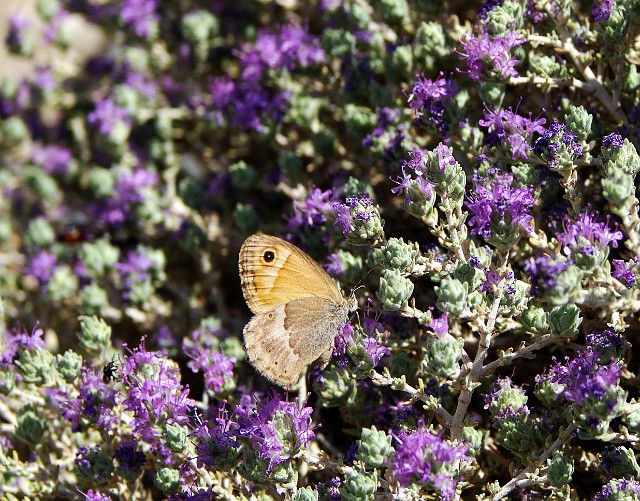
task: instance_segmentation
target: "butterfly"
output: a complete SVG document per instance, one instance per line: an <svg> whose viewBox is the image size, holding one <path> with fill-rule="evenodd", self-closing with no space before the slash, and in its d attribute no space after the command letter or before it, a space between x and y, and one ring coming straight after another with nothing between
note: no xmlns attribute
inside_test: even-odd
<svg viewBox="0 0 640 501"><path fill-rule="evenodd" d="M243 293L248 306L254 315L244 329L244 342L249 361L261 374L274 383L288 389L298 381L306 366L318 360L321 367L326 366L331 357L334 339L341 324L347 323L349 312L356 309L355 295L345 299L333 279L308 255L296 246L277 237L257 232L245 240L239 254L239 269Z"/></svg>

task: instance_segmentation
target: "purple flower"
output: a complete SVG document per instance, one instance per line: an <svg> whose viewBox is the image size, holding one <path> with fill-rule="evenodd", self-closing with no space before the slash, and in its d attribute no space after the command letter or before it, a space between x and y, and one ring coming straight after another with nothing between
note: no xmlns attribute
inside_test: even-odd
<svg viewBox="0 0 640 501"><path fill-rule="evenodd" d="M327 219L327 215L335 215L334 205L336 202L333 191L330 189L323 191L315 187L310 190L306 199L302 201L294 201L294 215L289 222L289 227L294 228L302 226L306 226L311 227L324 224Z"/></svg>
<svg viewBox="0 0 640 501"><path fill-rule="evenodd" d="M548 167L553 170L561 170L573 166L573 162L575 158L583 156L583 146L576 140L578 136L566 130L566 126L554 119L547 130L536 141L533 149L535 153L539 154L546 158Z"/></svg>
<svg viewBox="0 0 640 501"><path fill-rule="evenodd" d="M111 501L112 497L108 494L104 494L96 490L89 489L85 495L84 493L85 499L87 501Z"/></svg>
<svg viewBox="0 0 640 501"><path fill-rule="evenodd" d="M8 31L6 39L6 44L12 48L19 48L24 43L24 32L30 27L31 23L25 15L20 13L9 16L8 22Z"/></svg>
<svg viewBox="0 0 640 501"><path fill-rule="evenodd" d="M436 80L426 79L423 74L418 75L408 98L409 107L415 112L416 119L426 125L434 126L442 135L446 135L450 126L450 120L447 119L446 113L451 101L456 95L458 90L453 80L442 77Z"/></svg>
<svg viewBox="0 0 640 501"><path fill-rule="evenodd" d="M142 168L138 168L131 172L127 171L120 176L115 187L119 200L127 204L143 202L146 199L142 190L155 185L158 181L158 175L154 172Z"/></svg>
<svg viewBox="0 0 640 501"><path fill-rule="evenodd" d="M487 32L483 32L477 37L469 35L462 41L463 45L460 55L467 62L469 77L480 84L484 76L487 81L497 77L506 80L510 77L518 77L518 72L514 69L519 60L510 58L509 51L513 48L525 42L516 32L509 32L505 36L492 39Z"/></svg>
<svg viewBox="0 0 640 501"><path fill-rule="evenodd" d="M29 264L25 270L25 274L35 277L40 283L40 285L45 285L51 278L55 270L57 262L57 257L43 250L29 260Z"/></svg>
<svg viewBox="0 0 640 501"><path fill-rule="evenodd" d="M228 121L232 126L241 127L244 131L253 130L261 132L266 130L265 119L280 121L284 115L287 100L287 96L284 92L270 89L257 80L242 80L234 81L227 77L212 78L209 88L213 101L212 105L214 121L223 124Z"/></svg>
<svg viewBox="0 0 640 501"><path fill-rule="evenodd" d="M308 441L313 439L315 435L311 428L311 417L314 410L310 407L299 408L297 401L293 402L282 401L280 394L274 393L270 400L265 399L257 402L257 405L250 404L244 407L243 412L239 416L240 433L250 439L253 447L260 455L264 459L269 461L267 473L271 471L273 467L294 457L305 448Z"/></svg>
<svg viewBox="0 0 640 501"><path fill-rule="evenodd" d="M424 151L420 150L416 150L412 151L409 151L408 154L411 158L411 159L403 162L403 173L405 168L412 170L417 176L421 176L424 173L425 169L424 161L425 157Z"/></svg>
<svg viewBox="0 0 640 501"><path fill-rule="evenodd" d="M124 24L132 28L136 35L142 38L146 38L154 34L154 26L158 21L159 17L156 11L157 7L157 0L123 0L121 9L120 16Z"/></svg>
<svg viewBox="0 0 640 501"><path fill-rule="evenodd" d="M478 122L481 126L488 128L489 132L486 139L487 144L493 146L507 143L511 150L513 159L519 157L526 160L531 149L530 143L535 132L541 134L546 131L543 126L547 121L543 118L532 120L531 115L527 118L519 115L509 109L494 111L486 110L483 119Z"/></svg>
<svg viewBox="0 0 640 501"><path fill-rule="evenodd" d="M367 304L364 309L364 314L362 320L362 325L365 332L367 336L373 336L377 333L383 333L385 329L384 325L379 321L381 316L381 312L377 311L372 308L372 298L367 298Z"/></svg>
<svg viewBox="0 0 640 501"><path fill-rule="evenodd" d="M128 72L124 83L137 91L143 96L149 99L152 99L156 97L158 93L158 83L149 79L148 77L143 74L134 72Z"/></svg>
<svg viewBox="0 0 640 501"><path fill-rule="evenodd" d="M196 439L197 463L198 467L205 467L212 470L223 469L230 467L237 457L240 449L240 444L237 439L239 425L230 416L226 407L227 403L224 400L218 409L218 417L214 419L214 424L204 423L197 429L194 435Z"/></svg>
<svg viewBox="0 0 640 501"><path fill-rule="evenodd" d="M145 454L137 449L136 443L133 441L129 441L122 443L114 452L114 458L118 466L116 471L122 476L126 478L135 480L139 475L146 460Z"/></svg>
<svg viewBox="0 0 640 501"><path fill-rule="evenodd" d="M32 153L32 160L34 164L42 167L46 173L64 175L68 173L69 166L73 158L71 152L68 148L58 145L43 145L37 142L34 146Z"/></svg>
<svg viewBox="0 0 640 501"><path fill-rule="evenodd" d="M255 44L247 47L241 55L240 59L243 69L242 77L247 80L261 77L266 68L293 70L296 66L305 67L325 61L325 55L318 40L301 27L297 25L283 25L279 32L263 29L258 31Z"/></svg>
<svg viewBox="0 0 640 501"><path fill-rule="evenodd" d="M287 25L280 28L279 32L259 30L255 44L245 46L239 54L240 63L242 70L240 77L234 80L227 76L212 79L209 88L213 101L213 120L224 125L226 121L245 130L254 130L261 132L266 130L265 118L279 122L284 115L289 94L272 87L268 80L268 69L281 69L290 71L298 67L304 67L324 61L324 54L317 39L309 34L302 28L296 25Z"/></svg>
<svg viewBox="0 0 640 501"><path fill-rule="evenodd" d="M606 329L601 332L594 330L590 331L586 337L588 345L600 354L600 363L609 363L612 359L617 360L621 360L629 346L629 344L622 334L616 332L612 329Z"/></svg>
<svg viewBox="0 0 640 501"><path fill-rule="evenodd" d="M83 369L79 391L77 395L70 395L67 390L54 388L47 390L48 397L51 403L52 408L58 410L65 420L70 423L73 431L79 431L84 429L88 426L93 426L108 432L114 428L118 422L118 418L114 411L117 404L117 398L118 394L112 385L105 383L102 376L93 370Z"/></svg>
<svg viewBox="0 0 640 501"><path fill-rule="evenodd" d="M18 330L4 331L5 339L3 345L3 349L0 355L0 366L13 364L14 360L18 357L21 350L26 350L30 351L38 348L45 349L45 344L42 338L43 334L43 329L35 328L29 333L25 330Z"/></svg>
<svg viewBox="0 0 640 501"><path fill-rule="evenodd" d="M87 119L90 124L97 128L100 133L104 135L109 135L117 124L123 122L126 124L130 124L129 116L129 112L125 109L116 104L113 98L110 97L97 103L94 110L88 114Z"/></svg>
<svg viewBox="0 0 640 501"><path fill-rule="evenodd" d="M572 360L565 356L565 365L558 363L551 367L545 376L538 376L535 381L542 381L545 377L552 383L561 386L564 396L569 403L584 404L588 399L605 404L609 412L613 412L618 404L617 395L612 395L610 389L616 389L622 369L620 365L612 362L599 365L600 353L589 346L585 349L580 351L577 356Z"/></svg>
<svg viewBox="0 0 640 501"><path fill-rule="evenodd" d="M613 479L598 492L593 499L593 501L612 501L620 499L624 500L629 499L637 499L640 495L640 482L634 479Z"/></svg>
<svg viewBox="0 0 640 501"><path fill-rule="evenodd" d="M548 290L558 286L557 276L567 270L572 263L572 260L557 260L546 254L531 258L525 262L524 269L525 273L531 278L531 294L536 297Z"/></svg>
<svg viewBox="0 0 640 501"><path fill-rule="evenodd" d="M601 22L606 21L609 19L613 5L614 5L613 0L602 0L599 6L598 6L592 10L592 14L595 22Z"/></svg>
<svg viewBox="0 0 640 501"><path fill-rule="evenodd" d="M609 225L610 219L608 215L606 223L596 221L597 212L587 211L578 216L577 220L573 221L566 215L563 221L564 231L557 235L557 240L562 244L565 255L570 255L573 253L588 253L587 246L594 246L599 249L605 249L610 243L615 249L618 245L618 241L623 239L622 231L611 229Z"/></svg>
<svg viewBox="0 0 640 501"><path fill-rule="evenodd" d="M608 135L604 136L602 140L603 146L609 146L613 148L618 148L624 145L624 141L622 137L619 133L615 132Z"/></svg>
<svg viewBox="0 0 640 501"><path fill-rule="evenodd" d="M388 348L379 342L376 338L372 337L365 337L363 340L363 344L368 357L370 358L372 363L374 367L378 364L382 356L388 355L392 352Z"/></svg>
<svg viewBox="0 0 640 501"><path fill-rule="evenodd" d="M453 499L457 483L461 480L455 473L457 469L456 463L460 461L473 461L470 457L466 455L467 447L460 445L451 445L440 436L432 433L426 427L422 426L410 435L403 430L396 438L398 443L391 468L392 474L399 482L401 486L406 487L414 483L421 483L438 491L442 499L446 501Z"/></svg>
<svg viewBox="0 0 640 501"><path fill-rule="evenodd" d="M539 8L535 0L527 0L526 5L525 16L533 22L531 23L537 24L543 22L547 17L547 13L544 6L540 7Z"/></svg>
<svg viewBox="0 0 640 501"><path fill-rule="evenodd" d="M494 381L491 391L484 395L485 409L490 409L492 416L499 421L502 421L515 416L524 416L529 415L530 411L526 404L527 398L522 388L514 384L508 376Z"/></svg>
<svg viewBox="0 0 640 501"><path fill-rule="evenodd" d="M142 168L138 168L133 171L126 171L120 175L115 185L114 194L103 202L92 206L93 218L105 224L112 225L117 225L121 224L131 216L129 208L131 204L144 202L146 198L146 189L155 185L158 180L157 174Z"/></svg>
<svg viewBox="0 0 640 501"><path fill-rule="evenodd" d="M212 349L202 347L194 344L191 349L185 349L185 354L192 360L186 365L195 373L202 370L205 378L205 387L215 393L221 392L227 384L227 380L232 380L235 358L221 353Z"/></svg>
<svg viewBox="0 0 640 501"><path fill-rule="evenodd" d="M334 347L332 356L336 357L336 363L340 368L348 363L348 358L346 354L348 346L352 345L354 342L353 335L354 329L353 324L347 323L340 326L337 334L334 340Z"/></svg>
<svg viewBox="0 0 640 501"><path fill-rule="evenodd" d="M633 287L637 281L636 276L633 270L637 265L638 260L636 256L631 264L627 265L626 261L613 259L612 263L615 269L612 272L612 276L624 284L628 288Z"/></svg>
<svg viewBox="0 0 640 501"><path fill-rule="evenodd" d="M337 215L333 226L342 226L342 233L346 235L354 231L355 228L354 223L364 223L370 219L371 214L367 209L372 206L373 202L365 193L358 196L347 197L345 204L334 203L334 209Z"/></svg>
<svg viewBox="0 0 640 501"><path fill-rule="evenodd" d="M141 440L151 443L158 437L163 424L174 423L184 425L188 423L190 413L196 402L188 397L189 389L180 384L180 370L178 366L159 352L147 352L142 344L129 355L125 355L121 370L121 379L126 388L126 395L123 400L122 404L126 410L133 412L134 418L130 424L133 431Z"/></svg>
<svg viewBox="0 0 640 501"><path fill-rule="evenodd" d="M327 258L327 264L322 267L327 271L327 273L333 277L338 277L342 275L345 270L339 253L331 253Z"/></svg>
<svg viewBox="0 0 640 501"><path fill-rule="evenodd" d="M154 262L143 249L135 251L130 251L124 261L115 264L115 267L125 280L139 282L144 281L150 277L148 271L153 268Z"/></svg>
<svg viewBox="0 0 640 501"><path fill-rule="evenodd" d="M51 21L46 25L43 37L44 42L49 43L55 42L59 35L61 26L65 20L69 15L68 11L67 11L60 7L56 13Z"/></svg>
<svg viewBox="0 0 640 501"><path fill-rule="evenodd" d="M496 223L501 223L511 226L517 226L528 232L534 231L529 222L534 219L529 213L535 202L531 189L513 186L513 177L509 174L504 174L488 180L489 188L482 184L476 184L475 192L470 195L467 204L472 214L468 224L472 227L472 234L477 234L486 239L491 238Z"/></svg>
<svg viewBox="0 0 640 501"><path fill-rule="evenodd" d="M448 333L449 329L447 312L445 312L438 318L432 318L432 320L428 326L439 338L441 338Z"/></svg>
<svg viewBox="0 0 640 501"><path fill-rule="evenodd" d="M115 267L119 274L125 289L123 296L128 299L131 297L131 293L134 286L152 278L150 272L153 270L155 263L143 248L135 251L130 251L124 261L115 264Z"/></svg>

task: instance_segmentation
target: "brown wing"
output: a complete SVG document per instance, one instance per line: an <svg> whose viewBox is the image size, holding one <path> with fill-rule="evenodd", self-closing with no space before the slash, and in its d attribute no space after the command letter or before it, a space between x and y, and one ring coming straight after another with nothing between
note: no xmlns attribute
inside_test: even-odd
<svg viewBox="0 0 640 501"><path fill-rule="evenodd" d="M244 329L245 348L250 361L259 372L273 382L287 388L295 384L306 366L320 358L330 350L339 325L347 320L347 302L337 305L325 299L312 297L295 300L283 305L278 305L269 311L255 315Z"/></svg>
<svg viewBox="0 0 640 501"><path fill-rule="evenodd" d="M309 297L325 298L337 304L343 303L343 298L335 283L327 274L311 257L295 246L279 238L261 233L256 233L245 240L239 254L239 266L242 288L245 299L252 312L259 313L268 311L279 305L298 299Z"/></svg>

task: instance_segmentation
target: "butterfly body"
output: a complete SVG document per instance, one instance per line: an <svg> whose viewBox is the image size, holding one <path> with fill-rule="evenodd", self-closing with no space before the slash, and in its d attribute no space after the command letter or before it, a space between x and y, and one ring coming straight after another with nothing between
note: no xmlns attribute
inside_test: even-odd
<svg viewBox="0 0 640 501"><path fill-rule="evenodd" d="M245 346L249 360L259 372L273 382L287 388L296 383L307 365L319 359L324 366L329 361L333 347L333 341L340 325L346 323L349 311L355 307L352 301L345 299L333 280L311 257L295 246L279 238L260 233L247 237L240 251L239 265L242 288L245 299L254 316L244 328Z"/></svg>

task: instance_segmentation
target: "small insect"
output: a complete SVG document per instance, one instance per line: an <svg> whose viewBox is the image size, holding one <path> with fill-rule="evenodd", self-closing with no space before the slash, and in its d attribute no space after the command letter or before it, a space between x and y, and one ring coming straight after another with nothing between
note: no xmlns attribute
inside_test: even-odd
<svg viewBox="0 0 640 501"><path fill-rule="evenodd" d="M104 365L103 372L103 381L106 385L112 382L116 379L117 369L117 365L113 360Z"/></svg>

